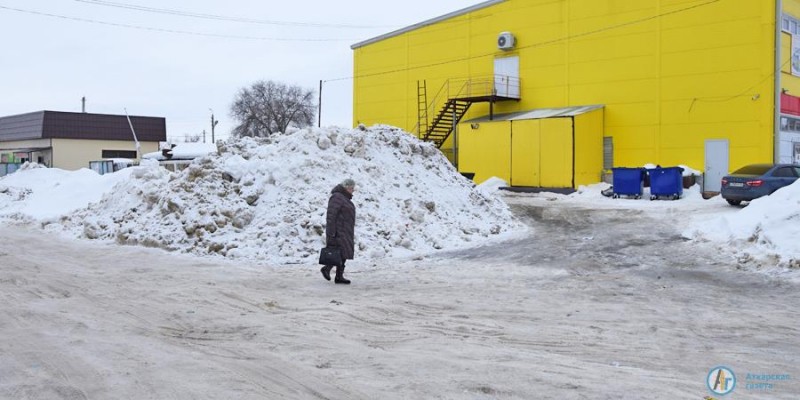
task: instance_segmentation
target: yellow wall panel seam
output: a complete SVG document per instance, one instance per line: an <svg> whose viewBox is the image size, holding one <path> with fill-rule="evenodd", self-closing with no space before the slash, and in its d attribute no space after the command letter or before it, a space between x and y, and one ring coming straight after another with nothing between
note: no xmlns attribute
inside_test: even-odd
<svg viewBox="0 0 800 400"><path fill-rule="evenodd" d="M662 79L662 67L663 57L661 45L663 34L663 28L662 19L656 20L658 27L656 35L656 78L660 83ZM662 132L662 101L663 101L661 89L661 85L656 85L656 91L655 95L656 103L656 119L658 127L656 133L656 143L660 143ZM662 11L662 0L656 0L657 15L660 15ZM657 146L655 154L656 160L660 160L660 150Z"/></svg>

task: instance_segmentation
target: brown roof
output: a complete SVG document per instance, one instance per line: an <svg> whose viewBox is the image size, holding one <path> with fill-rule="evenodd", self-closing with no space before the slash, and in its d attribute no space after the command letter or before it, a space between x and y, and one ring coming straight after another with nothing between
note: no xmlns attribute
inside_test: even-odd
<svg viewBox="0 0 800 400"><path fill-rule="evenodd" d="M0 141L25 140L47 138L109 140L123 140L128 141L132 139L131 130L125 115L116 115L43 111L0 118ZM166 118L156 117L130 116L138 141L166 141Z"/></svg>

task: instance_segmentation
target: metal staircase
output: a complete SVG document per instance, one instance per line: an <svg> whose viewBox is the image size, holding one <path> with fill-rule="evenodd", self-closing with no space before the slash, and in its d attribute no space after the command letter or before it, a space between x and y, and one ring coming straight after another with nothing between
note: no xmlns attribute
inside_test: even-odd
<svg viewBox="0 0 800 400"><path fill-rule="evenodd" d="M417 81L418 101L418 132L427 131L428 127L428 113L427 92L426 81L424 80L422 81Z"/></svg>
<svg viewBox="0 0 800 400"><path fill-rule="evenodd" d="M495 102L513 100L519 100L519 79L496 75L488 78L476 78L457 80L450 79L445 82L431 102L427 103L427 86L425 81L418 81L418 115L417 134L420 139L432 142L440 149L467 112L472 104L478 102L489 102L491 111ZM431 122L428 117L432 114L436 115Z"/></svg>
<svg viewBox="0 0 800 400"><path fill-rule="evenodd" d="M432 141L436 146L440 148L469 109L473 102L468 100L449 99L442 107L428 128L423 140L428 141Z"/></svg>

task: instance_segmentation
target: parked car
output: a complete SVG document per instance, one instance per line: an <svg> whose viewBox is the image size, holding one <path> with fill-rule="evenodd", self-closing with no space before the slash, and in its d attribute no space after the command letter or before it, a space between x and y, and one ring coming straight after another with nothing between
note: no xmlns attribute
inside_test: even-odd
<svg viewBox="0 0 800 400"><path fill-rule="evenodd" d="M800 165L784 164L752 164L741 168L729 175L722 178L721 185L721 195L730 205L739 205L743 201L749 201L760 197L769 195L781 188L793 184L800 176Z"/></svg>

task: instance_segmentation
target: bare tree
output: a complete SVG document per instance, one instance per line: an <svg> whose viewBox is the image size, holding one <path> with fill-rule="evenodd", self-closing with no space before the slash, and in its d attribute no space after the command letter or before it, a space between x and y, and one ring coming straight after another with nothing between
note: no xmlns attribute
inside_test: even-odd
<svg viewBox="0 0 800 400"><path fill-rule="evenodd" d="M202 137L201 134L186 134L184 137L184 142L189 143L197 143L201 142Z"/></svg>
<svg viewBox="0 0 800 400"><path fill-rule="evenodd" d="M237 94L231 107L231 115L238 123L231 133L235 136L248 136L259 137L268 136L274 133L285 132L289 126L304 127L312 125L316 114L316 107L313 90L306 90L299 86L291 86L283 83L271 81L257 81L248 88L241 88Z"/></svg>

